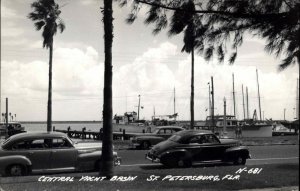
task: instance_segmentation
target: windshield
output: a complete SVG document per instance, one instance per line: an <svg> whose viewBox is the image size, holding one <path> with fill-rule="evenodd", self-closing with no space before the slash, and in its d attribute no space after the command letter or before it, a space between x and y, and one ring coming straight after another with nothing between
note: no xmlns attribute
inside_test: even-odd
<svg viewBox="0 0 300 191"><path fill-rule="evenodd" d="M174 135L170 137L169 140L175 142L179 142L181 138L182 137L178 135Z"/></svg>
<svg viewBox="0 0 300 191"><path fill-rule="evenodd" d="M158 134L158 133L160 129L159 128L155 128L153 132L153 134Z"/></svg>

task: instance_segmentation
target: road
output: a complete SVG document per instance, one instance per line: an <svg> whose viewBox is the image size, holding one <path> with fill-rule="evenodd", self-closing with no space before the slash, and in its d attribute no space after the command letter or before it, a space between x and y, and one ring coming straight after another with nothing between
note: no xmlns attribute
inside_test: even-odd
<svg viewBox="0 0 300 191"><path fill-rule="evenodd" d="M255 146L249 147L252 158L248 160L245 166L238 166L214 163L212 164L194 164L192 168L167 168L159 164L154 164L143 158L147 150L119 150L118 153L122 158L122 166L114 168L116 177L135 177L134 181L79 181L84 177L98 177L98 172L78 173L69 173L46 175L52 177L74 177L74 182L45 182L37 181L44 175L37 175L22 177L0 177L0 191L37 190L58 190L62 191L77 190L154 190L168 190L172 191L179 190L231 190L271 188L272 191L275 188L281 188L277 190L298 190L299 182L299 145L280 145L276 146ZM212 177L212 179L203 179Z"/></svg>

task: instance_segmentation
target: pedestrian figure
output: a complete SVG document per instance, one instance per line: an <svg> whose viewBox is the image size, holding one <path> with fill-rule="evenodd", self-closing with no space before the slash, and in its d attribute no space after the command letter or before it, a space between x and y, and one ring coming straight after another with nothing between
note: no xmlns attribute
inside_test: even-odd
<svg viewBox="0 0 300 191"><path fill-rule="evenodd" d="M9 138L11 136L12 136L14 132L13 133L14 129L13 126L11 124L7 127L8 133Z"/></svg>
<svg viewBox="0 0 300 191"><path fill-rule="evenodd" d="M235 135L237 139L238 137L238 126L236 126L235 131Z"/></svg>
<svg viewBox="0 0 300 191"><path fill-rule="evenodd" d="M85 134L86 128L85 126L83 129L82 127L82 139L85 139L86 137L86 132Z"/></svg>
<svg viewBox="0 0 300 191"><path fill-rule="evenodd" d="M71 133L70 132L71 128L70 125L67 129L67 133L69 137L71 137Z"/></svg>
<svg viewBox="0 0 300 191"><path fill-rule="evenodd" d="M242 138L242 127L239 127L239 138Z"/></svg>

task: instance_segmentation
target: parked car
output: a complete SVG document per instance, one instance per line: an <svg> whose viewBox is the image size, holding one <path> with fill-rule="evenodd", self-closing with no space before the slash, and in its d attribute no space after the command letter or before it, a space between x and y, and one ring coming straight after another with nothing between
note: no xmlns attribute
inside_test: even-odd
<svg viewBox="0 0 300 191"><path fill-rule="evenodd" d="M224 162L232 162L237 165L243 165L246 163L246 159L250 158L249 150L245 147L240 145L239 140L229 139L218 139L216 135L209 131L201 130L185 130L177 133L171 137L167 140L156 145L146 154L146 158L154 162L159 162L166 166L173 167L190 167L194 161L205 161L220 160Z"/></svg>
<svg viewBox="0 0 300 191"><path fill-rule="evenodd" d="M0 175L16 176L25 175L36 172L59 172L76 171L99 170L102 144L101 142L86 142L78 143L74 142L65 134L57 132L45 132L41 133L23 133L11 136L3 142L0 148ZM114 165L120 165L121 159L116 152L113 152L114 160Z"/></svg>
<svg viewBox="0 0 300 191"><path fill-rule="evenodd" d="M173 135L175 133L184 130L184 128L177 126L162 126L155 128L155 129L153 133L147 133L133 137L131 140L131 143L133 147L137 147L145 149L147 149L153 145L155 145L167 139Z"/></svg>

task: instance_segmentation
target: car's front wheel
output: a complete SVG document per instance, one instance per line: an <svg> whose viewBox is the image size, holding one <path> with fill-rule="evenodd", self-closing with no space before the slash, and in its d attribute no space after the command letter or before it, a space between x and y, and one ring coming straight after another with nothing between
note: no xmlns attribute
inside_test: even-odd
<svg viewBox="0 0 300 191"><path fill-rule="evenodd" d="M14 165L10 165L6 170L6 174L10 176L22 176L27 175L27 171L25 166L18 164L12 164Z"/></svg>
<svg viewBox="0 0 300 191"><path fill-rule="evenodd" d="M234 159L233 163L236 165L245 165L246 163L246 158L242 156L238 156Z"/></svg>
<svg viewBox="0 0 300 191"><path fill-rule="evenodd" d="M177 167L181 168L184 167L191 167L192 165L192 161L189 159L180 158L177 162Z"/></svg>

